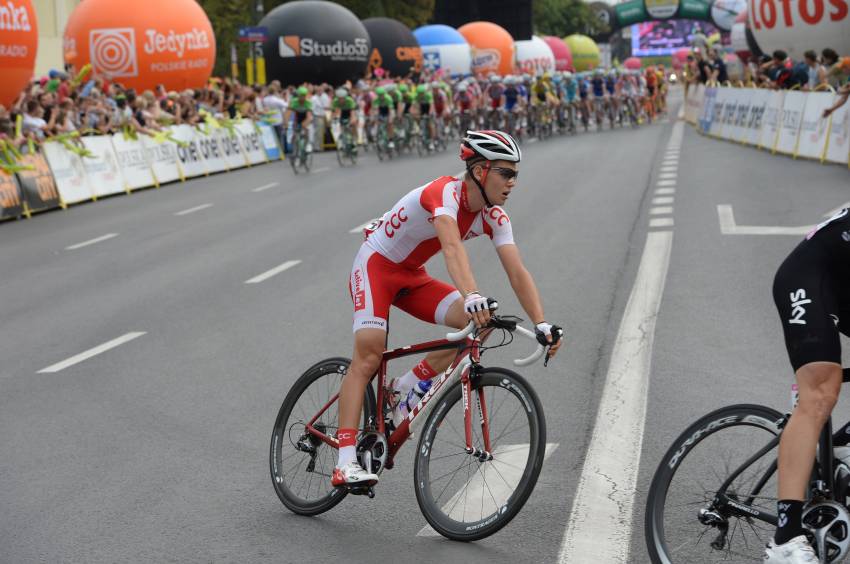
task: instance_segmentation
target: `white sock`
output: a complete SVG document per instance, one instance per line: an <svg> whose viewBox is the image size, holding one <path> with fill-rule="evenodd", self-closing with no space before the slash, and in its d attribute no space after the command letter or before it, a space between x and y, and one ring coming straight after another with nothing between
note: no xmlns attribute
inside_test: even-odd
<svg viewBox="0 0 850 564"><path fill-rule="evenodd" d="M356 460L356 446L347 446L339 448L339 454L337 468L340 468L346 465L352 461Z"/></svg>
<svg viewBox="0 0 850 564"><path fill-rule="evenodd" d="M403 376L397 379L395 383L395 390L399 392L402 397L406 397L406 395L419 381L418 375L414 374L413 369L411 369Z"/></svg>

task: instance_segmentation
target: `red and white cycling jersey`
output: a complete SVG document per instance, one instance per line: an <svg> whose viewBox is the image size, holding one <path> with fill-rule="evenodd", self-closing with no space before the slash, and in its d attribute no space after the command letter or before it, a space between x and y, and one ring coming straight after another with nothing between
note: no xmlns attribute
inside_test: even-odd
<svg viewBox="0 0 850 564"><path fill-rule="evenodd" d="M349 280L349 287L354 307L354 331L361 329L386 329L390 306L394 305L421 320L431 323L444 324L451 305L461 298L461 294L449 284L430 277L422 265L442 248L432 222L437 216L446 215L456 219L461 238L465 240L481 235L489 236L496 247L513 243L510 220L501 207L492 207L474 213L468 210L466 186L461 180L446 176L438 179L407 194L380 220L365 230L367 237L355 259Z"/></svg>
<svg viewBox="0 0 850 564"><path fill-rule="evenodd" d="M408 193L389 211L383 216L377 225L370 226L366 231L367 238L365 244L391 261L411 269L420 267L442 249L433 222L436 217L446 215L457 221L461 239L465 240L484 235L489 236L496 247L514 243L509 217L501 207L495 206L475 212L468 211L466 185L456 177L443 176Z"/></svg>

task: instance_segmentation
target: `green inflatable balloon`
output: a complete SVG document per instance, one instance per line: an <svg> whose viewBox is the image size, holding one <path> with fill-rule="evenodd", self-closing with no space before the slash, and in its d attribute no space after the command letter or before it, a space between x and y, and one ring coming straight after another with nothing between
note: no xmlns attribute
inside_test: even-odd
<svg viewBox="0 0 850 564"><path fill-rule="evenodd" d="M597 44L589 37L578 34L574 34L565 38L565 41L569 47L573 57L573 65L578 72L592 70L600 65L600 53Z"/></svg>

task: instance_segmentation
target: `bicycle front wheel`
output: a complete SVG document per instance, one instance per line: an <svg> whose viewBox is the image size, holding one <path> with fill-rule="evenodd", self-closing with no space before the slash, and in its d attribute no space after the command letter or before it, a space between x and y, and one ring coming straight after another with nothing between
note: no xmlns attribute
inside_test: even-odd
<svg viewBox="0 0 850 564"><path fill-rule="evenodd" d="M645 540L653 563L674 564L706 564L720 561L734 563L761 562L765 546L772 537L774 526L747 513L776 513L776 462L780 413L770 408L756 405L734 405L710 413L693 424L673 443L656 470L648 495L645 517ZM719 502L722 497L739 507L732 508Z"/></svg>
<svg viewBox="0 0 850 564"><path fill-rule="evenodd" d="M524 505L534 488L542 466L546 445L545 421L541 404L532 387L519 375L509 370L498 368L484 368L473 382L470 404L473 420L473 447L484 450L481 414L488 423L492 460L482 461L478 455L466 453L464 408L462 400L462 384L458 383L444 394L426 421L419 442L414 468L415 488L418 503L428 523L439 533L452 540L473 541L492 535L510 522Z"/></svg>

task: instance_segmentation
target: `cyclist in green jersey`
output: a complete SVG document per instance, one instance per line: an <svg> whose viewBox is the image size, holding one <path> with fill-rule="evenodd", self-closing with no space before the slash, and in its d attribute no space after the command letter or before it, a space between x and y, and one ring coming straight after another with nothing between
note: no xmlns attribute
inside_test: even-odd
<svg viewBox="0 0 850 564"><path fill-rule="evenodd" d="M307 129L307 145L306 150L309 154L313 149L311 141L314 135L312 123L313 119L312 102L308 99L309 91L307 87L301 86L296 91L296 93L290 101L284 116L284 124L283 122L284 133L288 126L291 118L294 112L296 125Z"/></svg>
<svg viewBox="0 0 850 564"><path fill-rule="evenodd" d="M343 127L348 127L351 135L352 142L356 145L357 133L357 104L353 97L350 96L346 88L341 87L335 91L336 95L332 103L333 119L340 120ZM356 146L353 151L356 153Z"/></svg>
<svg viewBox="0 0 850 564"><path fill-rule="evenodd" d="M397 105L396 101L392 95L382 86L378 86L375 90L376 97L373 101L373 107L377 109L378 119L387 123L387 129L388 147L394 150L394 145L393 141L394 135L394 125L392 119L393 110Z"/></svg>
<svg viewBox="0 0 850 564"><path fill-rule="evenodd" d="M428 117L429 146L429 150L433 150L436 131L435 126L435 121L432 117L435 115L433 94L430 92L425 84L421 84L416 87L415 93L413 96L413 101L416 105L418 111L414 112L422 119Z"/></svg>

